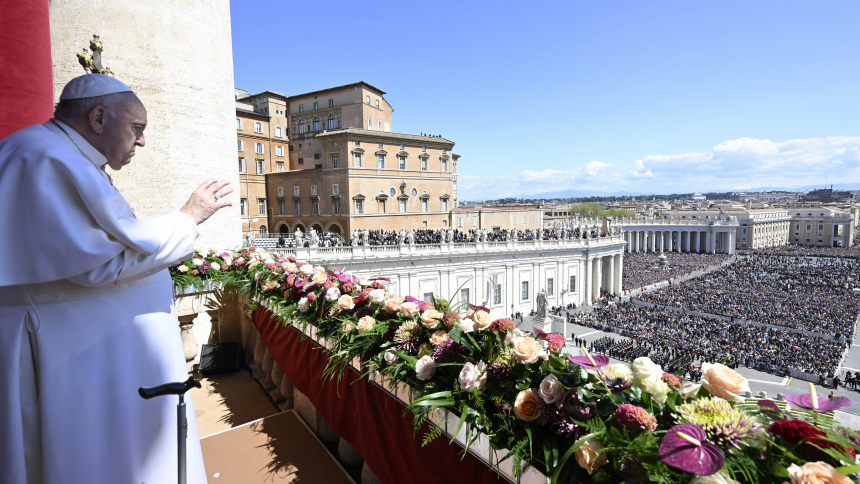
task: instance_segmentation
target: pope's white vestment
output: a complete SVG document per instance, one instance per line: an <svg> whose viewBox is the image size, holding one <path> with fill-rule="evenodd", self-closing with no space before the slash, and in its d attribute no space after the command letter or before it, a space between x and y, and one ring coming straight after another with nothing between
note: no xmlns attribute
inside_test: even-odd
<svg viewBox="0 0 860 484"><path fill-rule="evenodd" d="M44 124L31 126L0 140L0 484L61 483L159 484L177 482L176 396L144 400L137 393L138 387L186 380L187 372L173 301L172 283L166 267L191 255L198 230L191 217L179 212L153 220L138 220L103 169L107 159L71 128L54 120ZM187 394L188 432L187 445L188 483L206 483L193 405Z"/></svg>

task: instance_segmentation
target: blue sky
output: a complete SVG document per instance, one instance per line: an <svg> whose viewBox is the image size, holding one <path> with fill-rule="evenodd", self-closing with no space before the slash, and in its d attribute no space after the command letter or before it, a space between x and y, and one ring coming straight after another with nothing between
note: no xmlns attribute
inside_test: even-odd
<svg viewBox="0 0 860 484"><path fill-rule="evenodd" d="M698 2L541 2L474 1L438 2L288 2L235 0L231 2L235 85L253 92L273 89L290 95L363 80L388 92L386 98L394 107L395 132L441 134L457 143L454 151L462 156L459 164L461 199L485 199L567 189L669 193L765 186L793 186L860 181L860 1Z"/></svg>

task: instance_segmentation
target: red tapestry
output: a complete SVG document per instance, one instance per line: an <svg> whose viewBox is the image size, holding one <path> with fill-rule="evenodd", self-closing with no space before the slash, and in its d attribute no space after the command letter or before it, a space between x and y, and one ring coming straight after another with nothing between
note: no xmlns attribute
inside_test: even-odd
<svg viewBox="0 0 860 484"><path fill-rule="evenodd" d="M294 328L279 326L272 313L264 308L259 308L251 315L261 338L291 383L311 400L319 413L333 430L357 449L375 475L385 484L464 483L476 484L487 483L499 484L507 481L473 455L469 454L461 460L461 446L449 443L450 439L443 434L425 447L421 447L422 432L414 437L411 414L404 415L404 405L392 395L347 369L338 385L335 380L323 382L321 378L328 359L327 351Z"/></svg>
<svg viewBox="0 0 860 484"><path fill-rule="evenodd" d="M53 84L49 8L49 0L12 0L2 2L0 17L0 96L0 139L16 131L32 124L43 123L52 117L53 109Z"/></svg>

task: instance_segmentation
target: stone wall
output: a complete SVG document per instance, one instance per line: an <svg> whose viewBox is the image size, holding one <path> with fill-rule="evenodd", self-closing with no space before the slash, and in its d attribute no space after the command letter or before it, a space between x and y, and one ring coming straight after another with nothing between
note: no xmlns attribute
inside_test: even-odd
<svg viewBox="0 0 860 484"><path fill-rule="evenodd" d="M84 73L75 55L88 45L93 34L99 34L104 44L103 63L135 91L147 107L148 119L145 148L138 149L132 163L119 172L109 172L139 218L150 219L178 210L197 186L210 176L230 180L238 189L233 72L229 2L217 0L201 0L193 2L176 2L168 0L104 0L97 2L82 0L50 0L50 10L55 100L69 80ZM201 227L200 244L224 247L238 245L241 239L238 196L232 195L233 207L222 210Z"/></svg>

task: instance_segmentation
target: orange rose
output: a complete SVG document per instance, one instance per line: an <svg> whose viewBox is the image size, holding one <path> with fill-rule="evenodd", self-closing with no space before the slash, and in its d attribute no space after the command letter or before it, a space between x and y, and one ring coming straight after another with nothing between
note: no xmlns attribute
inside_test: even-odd
<svg viewBox="0 0 860 484"><path fill-rule="evenodd" d="M739 396L742 391L750 391L749 382L745 378L735 371L719 363L713 364L707 363L703 363L702 368L703 375L701 381L706 390L714 396L729 401L741 402L745 399Z"/></svg>
<svg viewBox="0 0 860 484"><path fill-rule="evenodd" d="M354 308L354 301L352 297L348 295L343 295L338 298L337 302L338 306L341 310L348 310Z"/></svg>
<svg viewBox="0 0 860 484"><path fill-rule="evenodd" d="M591 475L598 469L607 462L606 452L601 452L603 446L599 441L593 440L589 440L585 442L576 450L575 455L578 464Z"/></svg>
<svg viewBox="0 0 860 484"><path fill-rule="evenodd" d="M478 330L483 330L489 327L491 323L491 319L489 313L480 309L479 311L475 312L472 318L475 323L474 327Z"/></svg>
<svg viewBox="0 0 860 484"><path fill-rule="evenodd" d="M517 358L526 363L531 363L540 356L542 348L536 340L530 337L516 337L511 340L513 347L513 353Z"/></svg>
<svg viewBox="0 0 860 484"><path fill-rule="evenodd" d="M432 329L436 328L439 324L440 313L434 309L428 309L422 313L420 318L422 323L424 327L428 329Z"/></svg>
<svg viewBox="0 0 860 484"><path fill-rule="evenodd" d="M447 342L450 338L447 332L439 330L433 333L433 334L430 338L430 343L435 346L441 345Z"/></svg>
<svg viewBox="0 0 860 484"><path fill-rule="evenodd" d="M315 272L312 277L311 279L313 283L319 284L323 284L326 282L327 278L326 274L318 272Z"/></svg>
<svg viewBox="0 0 860 484"><path fill-rule="evenodd" d="M413 302L404 302L400 304L400 315L404 317L409 317L413 316L419 312L419 308L417 304Z"/></svg>
<svg viewBox="0 0 860 484"><path fill-rule="evenodd" d="M372 329L376 323L375 319L370 316L365 316L360 318L358 322L357 327L359 334L364 333Z"/></svg>
<svg viewBox="0 0 860 484"><path fill-rule="evenodd" d="M852 484L853 481L845 475L837 471L829 464L822 462L807 462L802 467L793 464L787 469L790 475L792 484Z"/></svg>
<svg viewBox="0 0 860 484"><path fill-rule="evenodd" d="M535 390L531 389L527 389L519 392L516 398L514 406L514 413L517 418L526 421L533 421L540 417L540 398Z"/></svg>
<svg viewBox="0 0 860 484"><path fill-rule="evenodd" d="M397 298L392 298L385 301L384 308L386 312L390 314L394 314L400 311L400 307L403 302L403 299Z"/></svg>

